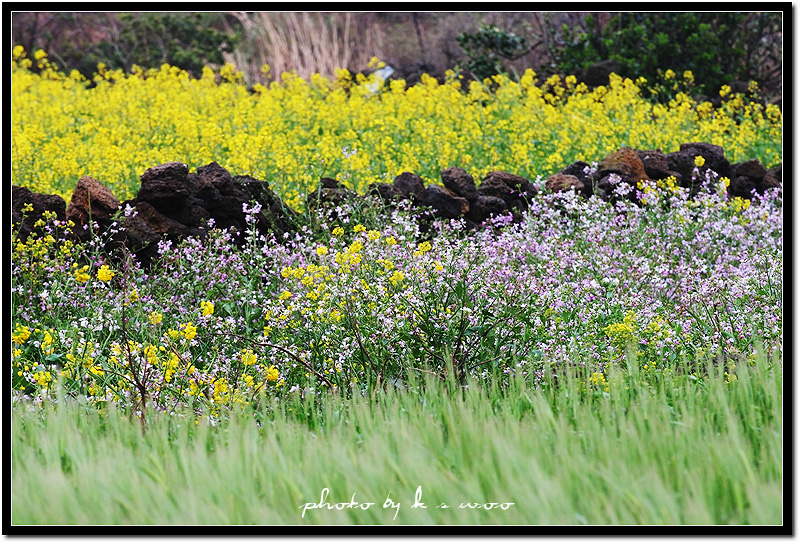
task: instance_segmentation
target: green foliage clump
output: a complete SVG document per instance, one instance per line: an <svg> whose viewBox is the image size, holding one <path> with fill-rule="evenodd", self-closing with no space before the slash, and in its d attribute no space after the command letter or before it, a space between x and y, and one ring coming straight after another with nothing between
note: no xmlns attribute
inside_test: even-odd
<svg viewBox="0 0 800 543"><path fill-rule="evenodd" d="M780 45L773 44L775 37L780 35L781 13L687 13L673 12L669 13L622 13L612 18L604 28L596 24L592 15L587 16L585 31L563 27L566 45L555 53L557 69L563 73L574 74L602 60L611 59L619 64L618 74L624 77L643 77L652 83L660 81L668 69L680 72L692 71L698 92L713 94L732 80L757 80L767 78L769 66L780 65Z"/></svg>
<svg viewBox="0 0 800 543"><path fill-rule="evenodd" d="M75 69L90 78L100 62L109 68L130 70L134 64L146 69L158 67L165 63L178 67L195 75L201 74L204 65L224 63L223 53L232 51L238 40L237 35L220 31L213 27L214 14L199 13L119 13L118 18L118 31L109 35L91 47L88 52L82 48L66 46L61 56L70 68Z"/></svg>
<svg viewBox="0 0 800 543"><path fill-rule="evenodd" d="M467 67L477 79L482 80L497 74L509 74L503 60L514 60L526 54L530 51L527 41L524 37L518 36L512 32L501 29L494 25L484 24L474 33L463 32L457 36L457 41L470 59Z"/></svg>

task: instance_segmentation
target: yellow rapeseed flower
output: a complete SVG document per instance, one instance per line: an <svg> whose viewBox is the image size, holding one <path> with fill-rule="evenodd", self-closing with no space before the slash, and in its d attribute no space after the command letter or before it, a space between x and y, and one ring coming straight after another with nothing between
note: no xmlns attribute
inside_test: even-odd
<svg viewBox="0 0 800 543"><path fill-rule="evenodd" d="M390 278L390 282L395 286L396 286L401 283L405 280L405 276L404 275L401 271L397 270L396 270Z"/></svg>
<svg viewBox="0 0 800 543"><path fill-rule="evenodd" d="M421 256L425 253L431 250L432 247L430 242L426 241L421 243L420 243L418 247L418 250L414 252L414 256Z"/></svg>
<svg viewBox="0 0 800 543"><path fill-rule="evenodd" d="M74 275L77 281L82 283L87 281L90 279L90 275L87 272L90 266L86 265L81 268L75 270Z"/></svg>
<svg viewBox="0 0 800 543"><path fill-rule="evenodd" d="M31 334L30 329L26 326L21 326L17 324L14 332L12 335L12 342L16 344L21 344L25 343Z"/></svg>
<svg viewBox="0 0 800 543"><path fill-rule="evenodd" d="M590 380L592 384L597 385L602 385L606 382L604 374L600 372L595 372L590 376Z"/></svg>
<svg viewBox="0 0 800 543"><path fill-rule="evenodd" d="M182 334L186 339L191 340L195 337L197 332L197 328L190 322L185 324L183 330Z"/></svg>
<svg viewBox="0 0 800 543"><path fill-rule="evenodd" d="M272 83L245 82L242 74L229 64L215 70L207 66L198 79L178 68L166 65L155 69L132 68L129 73L100 66L93 86L78 75L60 73L50 65L44 50L27 57L24 48L14 46L11 79L11 137L15 148L11 183L69 199L76 178L85 173L110 182L109 188L121 201L136 196L138 176L148 168L178 155L193 170L214 160L234 175L243 173L272 182L285 204L302 209L307 194L318 186L320 172L347 177L347 186L363 194L372 182L407 171L428 179L438 178L442 169L458 164L469 165L471 175L482 177L492 170L507 170L529 178L554 173L575 160L598 159L621 147L677 149L680 143L697 139L723 146L729 159L736 162L756 157L770 166L780 161L782 152L782 113L774 105L745 108L747 101L731 102L710 111L685 94L666 104L652 105L642 94L643 81L611 76L608 84L589 90L568 73L541 84L534 70L526 70L517 81L505 76L492 77L488 87L477 81L466 83L451 72L443 83L428 75L411 87L402 80L391 80L376 98L373 78L356 76L339 69L333 79L316 74L305 80L291 74L269 74ZM160 110L145 124L135 112ZM356 154L344 156L344 149L359 149ZM682 81L692 83L686 72Z"/></svg>
<svg viewBox="0 0 800 543"><path fill-rule="evenodd" d="M115 276L115 272L109 269L108 265L103 265L98 272L98 279L105 282L111 280Z"/></svg>
<svg viewBox="0 0 800 543"><path fill-rule="evenodd" d="M243 364L247 366L251 366L257 363L257 357L251 349L246 349L240 354L240 358Z"/></svg>

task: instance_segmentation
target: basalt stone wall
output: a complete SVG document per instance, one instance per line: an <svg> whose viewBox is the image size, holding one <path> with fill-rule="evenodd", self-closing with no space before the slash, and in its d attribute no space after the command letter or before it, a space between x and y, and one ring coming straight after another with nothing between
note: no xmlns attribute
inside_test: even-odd
<svg viewBox="0 0 800 543"><path fill-rule="evenodd" d="M587 197L595 194L605 201L614 200L614 189L622 183L630 186L629 198L635 200L635 188L639 180L657 181L673 177L679 186L689 189L692 197L701 191L708 172L712 171L721 177L727 177L731 182L727 190L730 197L752 198L756 194L762 195L770 188L782 189L782 164L768 170L756 159L733 164L728 161L722 147L704 142L682 143L678 151L664 154L660 149L644 150L622 148L599 161L595 170L584 162L573 163L547 179L545 185L549 190L558 191L573 190ZM703 157L703 166L697 166L697 157Z"/></svg>
<svg viewBox="0 0 800 543"><path fill-rule="evenodd" d="M67 207L63 199L57 196L37 194L21 187L12 187L12 221L19 230L20 239L24 240L35 230L35 222L47 210L55 211L58 219L73 221L72 235L79 240L86 241L95 233L106 232L116 220L118 226L108 238L106 248L110 252L125 246L145 265L149 265L157 254L159 240L178 241L189 236L204 237L212 224L220 228L235 228L240 234L235 239L240 246L246 241L242 233L250 227L246 219L249 211L256 229L260 234L289 232L296 228L297 213L285 206L269 187L268 183L248 176L234 176L214 162L195 171L190 173L186 164L171 162L148 169L141 177L141 185L136 198L121 202L100 182L86 175L80 179ZM34 204L31 212L22 211L27 203Z"/></svg>
<svg viewBox="0 0 800 543"><path fill-rule="evenodd" d="M240 246L246 241L243 232L249 228L248 215L259 234L292 232L298 228L298 214L283 203L266 182L247 176L235 176L215 162L191 172L185 164L172 162L150 168L142 174L140 188L135 198L121 202L100 182L86 175L79 180L68 205L60 196L34 193L23 187L12 187L12 222L19 238L23 241L34 232L42 233L36 221L49 211L59 220L72 220L72 232L77 239L85 241L96 231L108 230L118 217L123 226L115 229L106 248L111 251L126 246L145 266L149 265L157 254L159 241L166 239L176 242L188 236L205 236L209 227L233 228L240 233L235 239ZM605 201L614 201L623 196L636 202L636 184L641 180L662 180L671 176L694 195L700 191L708 169L730 179L729 195L748 199L769 189L782 187L782 164L768 170L756 159L731 165L720 146L699 142L682 144L677 152L664 154L660 149L642 150L623 148L599 160L595 168L584 162L572 163L544 181L545 190L554 192L573 191L585 198L595 195ZM418 175L404 171L390 183L373 183L363 197L332 178L322 178L317 189L306 197L310 209L325 207L334 219L337 206L348 204L366 205L368 197L390 207L406 199L413 207L430 209L429 218L463 219L469 228L479 228L493 216L510 214L517 222L538 190L529 179L504 171L490 171L479 183L464 168L452 167L441 172L442 185L426 185ZM695 166L698 155L704 159L702 167ZM629 190L619 191L620 184L627 184Z"/></svg>

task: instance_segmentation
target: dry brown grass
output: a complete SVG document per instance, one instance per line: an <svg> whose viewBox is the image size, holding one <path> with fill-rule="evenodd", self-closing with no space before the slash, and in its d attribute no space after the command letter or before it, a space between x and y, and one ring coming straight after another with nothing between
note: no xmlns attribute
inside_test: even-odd
<svg viewBox="0 0 800 543"><path fill-rule="evenodd" d="M251 82L264 81L260 68L265 64L269 64L271 78L278 78L282 72L293 70L302 78L309 78L313 72L332 77L336 69L345 68L356 71L366 69L371 56L380 56L381 51L380 34L372 13L263 12L229 12L241 25L244 31L244 41L235 53L229 54L227 59L245 72L245 77Z"/></svg>

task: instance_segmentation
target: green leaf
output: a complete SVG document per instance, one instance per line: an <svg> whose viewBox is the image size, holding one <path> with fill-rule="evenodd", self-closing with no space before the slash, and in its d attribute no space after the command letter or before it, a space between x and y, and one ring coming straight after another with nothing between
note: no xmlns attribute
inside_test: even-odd
<svg viewBox="0 0 800 543"><path fill-rule="evenodd" d="M54 354L47 355L44 359L45 362L52 364L61 362L65 357L66 356L62 353Z"/></svg>

